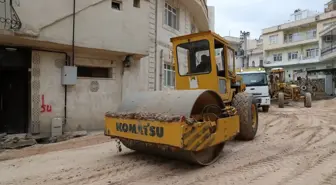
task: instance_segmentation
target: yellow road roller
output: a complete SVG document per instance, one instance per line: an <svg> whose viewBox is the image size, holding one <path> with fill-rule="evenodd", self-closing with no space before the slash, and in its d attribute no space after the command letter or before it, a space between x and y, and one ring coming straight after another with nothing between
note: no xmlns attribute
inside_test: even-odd
<svg viewBox="0 0 336 185"><path fill-rule="evenodd" d="M235 54L234 50L225 39L213 32L208 31L171 38L175 70L176 90L170 91L159 91L135 92L125 97L116 111L105 113L105 135L117 139L127 148L145 153L164 156L168 158L182 160L204 166L212 164L220 157L225 143L231 139L247 140L253 140L257 132L258 126L258 116L257 105L253 98L244 92L246 88L240 76L236 75L235 68Z"/></svg>

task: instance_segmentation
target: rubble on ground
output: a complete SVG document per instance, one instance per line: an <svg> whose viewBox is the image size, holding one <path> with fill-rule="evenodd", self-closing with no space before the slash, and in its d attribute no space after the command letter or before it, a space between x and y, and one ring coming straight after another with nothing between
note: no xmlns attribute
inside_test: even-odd
<svg viewBox="0 0 336 185"><path fill-rule="evenodd" d="M10 135L4 134L0 134L0 149L16 149L25 147L30 146L37 144L36 140L32 138L26 134L16 134Z"/></svg>
<svg viewBox="0 0 336 185"><path fill-rule="evenodd" d="M79 137L87 136L88 134L88 132L84 130L83 131L79 131L69 132L64 133L63 135L51 137L49 139L49 143L53 143L60 142L68 140Z"/></svg>
<svg viewBox="0 0 336 185"><path fill-rule="evenodd" d="M78 131L72 132L72 134L71 135L76 138L77 137L82 137L88 135L88 132L85 130L81 130L83 131Z"/></svg>
<svg viewBox="0 0 336 185"><path fill-rule="evenodd" d="M18 149L20 148L32 146L39 143L36 140L27 134L11 134L9 135L5 133L1 133L0 136L0 149ZM68 140L75 138L82 137L88 135L88 132L84 130L85 131L79 131L64 133L63 135L42 139L42 143L53 143L60 142Z"/></svg>
<svg viewBox="0 0 336 185"><path fill-rule="evenodd" d="M192 124L198 121L192 118L187 118L183 116L179 115L166 115L162 113L158 113L138 112L134 112L136 113L130 112L108 112L104 115L107 117L124 119L128 119L145 120L150 121L169 122L167 123L175 122L184 121L188 124Z"/></svg>

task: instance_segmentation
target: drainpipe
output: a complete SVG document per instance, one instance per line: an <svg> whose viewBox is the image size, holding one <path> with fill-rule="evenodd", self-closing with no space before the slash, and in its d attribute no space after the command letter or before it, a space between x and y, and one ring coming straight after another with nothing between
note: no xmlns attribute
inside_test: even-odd
<svg viewBox="0 0 336 185"><path fill-rule="evenodd" d="M66 65L73 66L74 66L75 54L75 21L76 5L76 0L73 0L73 22L72 27L73 25L72 34L72 58L71 62L66 62ZM64 123L66 126L67 122L67 89L68 89L67 85L64 85L64 116Z"/></svg>
<svg viewBox="0 0 336 185"><path fill-rule="evenodd" d="M154 77L154 91L158 90L157 89L157 59L158 55L157 50L157 46L158 30L158 0L156 0L155 3L155 60Z"/></svg>
<svg viewBox="0 0 336 185"><path fill-rule="evenodd" d="M72 27L73 25L72 34L72 62L71 66L74 66L75 54L75 22L76 6L76 0L73 0L73 23Z"/></svg>
<svg viewBox="0 0 336 185"><path fill-rule="evenodd" d="M163 76L162 72L163 60L163 49L161 49L160 52L160 64L159 68L160 72L160 81L159 79L160 84L159 82L160 91L162 91Z"/></svg>

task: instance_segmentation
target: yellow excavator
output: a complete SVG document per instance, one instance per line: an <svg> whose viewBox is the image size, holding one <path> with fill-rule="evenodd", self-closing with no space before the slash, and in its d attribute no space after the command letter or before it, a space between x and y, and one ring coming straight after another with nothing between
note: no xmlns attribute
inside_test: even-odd
<svg viewBox="0 0 336 185"><path fill-rule="evenodd" d="M168 158L177 159L205 166L212 164L219 158L226 142L233 139L246 140L253 140L258 130L258 117L257 104L253 98L244 92L245 88L241 77L236 75L235 68L234 51L227 41L220 36L210 31L206 31L172 38L174 64L176 70L176 91L159 91L135 92L125 97L117 111L105 113L105 135L118 140L127 148L145 153L164 156ZM217 50L221 50L221 59L216 62L216 54Z"/></svg>

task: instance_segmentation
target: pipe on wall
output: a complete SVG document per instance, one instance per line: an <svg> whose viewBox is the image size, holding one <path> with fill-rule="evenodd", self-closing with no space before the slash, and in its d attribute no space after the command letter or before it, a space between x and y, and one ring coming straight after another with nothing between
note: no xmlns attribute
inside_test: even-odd
<svg viewBox="0 0 336 185"><path fill-rule="evenodd" d="M72 34L72 55L71 62L69 61L65 63L65 65L74 66L75 56L75 22L76 6L76 0L73 0L73 22L72 27L73 25ZM64 85L64 117L64 123L66 126L67 122L67 93L68 89L67 85Z"/></svg>
<svg viewBox="0 0 336 185"><path fill-rule="evenodd" d="M163 73L162 75L163 69L163 49L161 49L160 52L160 67L159 65L160 74L159 87L160 91L162 91L163 79Z"/></svg>
<svg viewBox="0 0 336 185"><path fill-rule="evenodd" d="M75 56L75 18L76 14L75 16L76 12L76 0L73 0L73 22L72 27L73 25L72 32L72 61L71 65L74 66Z"/></svg>
<svg viewBox="0 0 336 185"><path fill-rule="evenodd" d="M157 89L157 61L158 57L157 48L158 29L158 0L156 0L155 3L155 50L154 48L155 52L155 60L154 64L155 62L154 75L154 91L158 90Z"/></svg>

